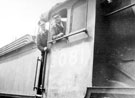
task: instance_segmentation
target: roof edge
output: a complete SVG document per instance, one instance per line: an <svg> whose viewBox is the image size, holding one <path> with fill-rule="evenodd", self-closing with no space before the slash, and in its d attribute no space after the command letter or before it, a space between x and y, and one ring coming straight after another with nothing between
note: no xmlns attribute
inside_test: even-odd
<svg viewBox="0 0 135 98"><path fill-rule="evenodd" d="M25 46L31 43L35 43L35 36L34 36L27 34L18 39L6 45L1 48L0 49L0 56L4 55L15 50Z"/></svg>

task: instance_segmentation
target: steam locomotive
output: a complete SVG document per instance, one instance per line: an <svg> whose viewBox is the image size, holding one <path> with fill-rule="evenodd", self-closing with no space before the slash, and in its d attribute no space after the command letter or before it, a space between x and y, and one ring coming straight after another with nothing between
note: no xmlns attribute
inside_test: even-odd
<svg viewBox="0 0 135 98"><path fill-rule="evenodd" d="M14 45L11 44L7 46L10 51L7 51L7 48L1 48L0 51L0 91L0 96L13 97L28 97L57 98L135 98L135 66L134 68L135 60L135 26L134 28L135 20L135 0L67 0L55 5L48 13L44 15L46 20L51 28L51 21L54 15L59 14L62 18L66 25L66 31L65 35L59 38L52 40L51 29L48 38L48 43L47 47L51 50L46 51L44 58L42 60L38 58L37 61L41 63L36 63L36 57L40 56L40 54L36 47L34 41L30 41L30 44L22 40L25 44L20 47L19 45L23 42L14 42ZM25 55L17 56L20 55L19 51L24 51L25 49L31 53L25 53ZM15 58L8 59L14 50L16 54ZM17 45L19 46L13 49Z"/></svg>

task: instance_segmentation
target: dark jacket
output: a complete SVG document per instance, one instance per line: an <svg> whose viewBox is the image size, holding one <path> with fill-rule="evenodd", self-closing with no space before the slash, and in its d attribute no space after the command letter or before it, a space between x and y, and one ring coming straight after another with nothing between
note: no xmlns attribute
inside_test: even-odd
<svg viewBox="0 0 135 98"><path fill-rule="evenodd" d="M37 38L37 46L40 51L44 51L44 47L47 47L47 43L48 35L49 31L47 29L46 31L42 31L38 33Z"/></svg>
<svg viewBox="0 0 135 98"><path fill-rule="evenodd" d="M59 35L61 33L63 34L61 36L65 35L66 27L64 22L61 22L60 26L59 24L56 24L56 26L53 26L52 29L52 37L56 36L59 37L61 37L56 35ZM55 38L54 37L54 39L55 39Z"/></svg>

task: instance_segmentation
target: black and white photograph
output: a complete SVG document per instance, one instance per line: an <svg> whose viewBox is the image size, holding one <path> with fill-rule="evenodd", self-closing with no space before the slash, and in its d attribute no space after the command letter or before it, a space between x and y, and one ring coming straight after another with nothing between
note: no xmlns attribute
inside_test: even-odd
<svg viewBox="0 0 135 98"><path fill-rule="evenodd" d="M135 98L135 0L0 0L0 98Z"/></svg>

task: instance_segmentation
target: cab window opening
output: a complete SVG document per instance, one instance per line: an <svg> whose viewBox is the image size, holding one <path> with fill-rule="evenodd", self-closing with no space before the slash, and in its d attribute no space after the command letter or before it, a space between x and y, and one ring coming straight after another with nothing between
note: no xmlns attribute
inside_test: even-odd
<svg viewBox="0 0 135 98"><path fill-rule="evenodd" d="M60 11L59 12L52 15L51 24L51 34L52 32L51 36L52 34L52 40L54 40L63 36L66 34L67 18L67 9L64 9Z"/></svg>

